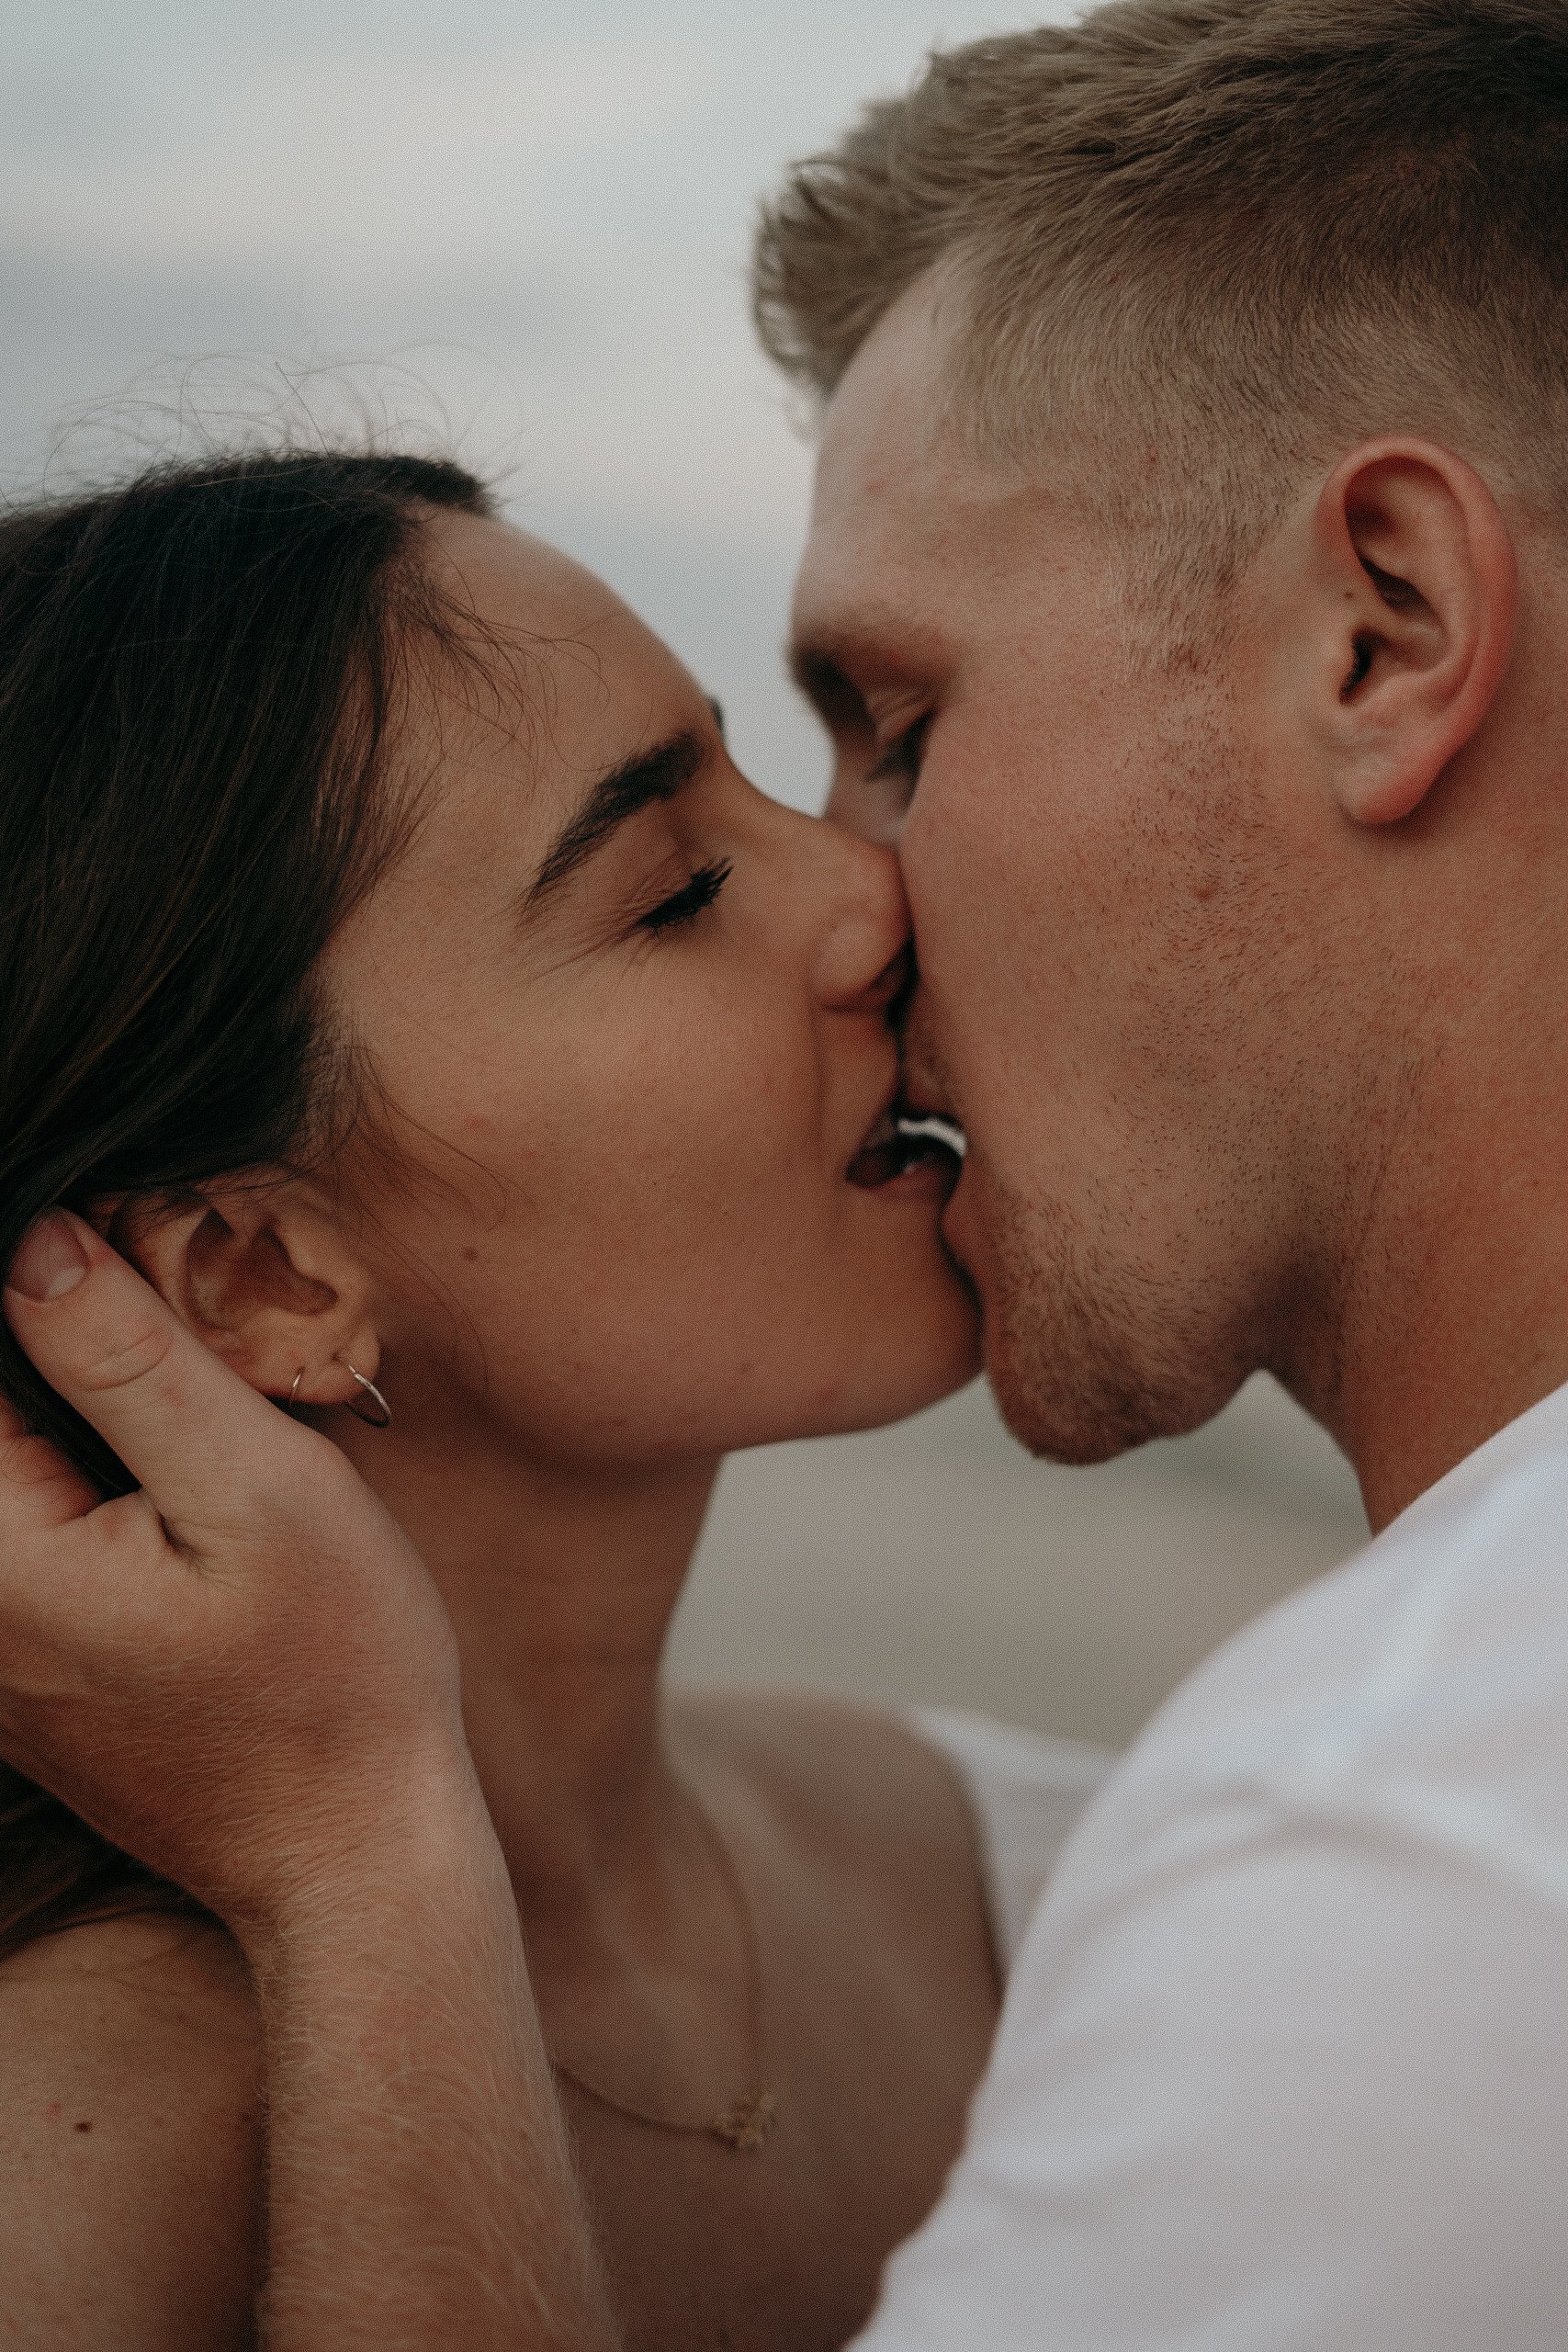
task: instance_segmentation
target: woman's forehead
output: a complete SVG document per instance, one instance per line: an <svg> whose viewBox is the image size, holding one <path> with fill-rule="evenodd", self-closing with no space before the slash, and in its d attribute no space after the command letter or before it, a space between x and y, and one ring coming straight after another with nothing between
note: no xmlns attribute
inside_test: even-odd
<svg viewBox="0 0 1568 2352"><path fill-rule="evenodd" d="M588 761L597 768L633 751L651 725L656 737L670 731L667 721L678 707L703 700L679 660L606 583L557 548L506 523L459 514L434 517L430 535L438 553L435 582L473 610L486 636L494 636L498 666L508 672L525 707L519 713L538 763Z"/></svg>
<svg viewBox="0 0 1568 2352"><path fill-rule="evenodd" d="M500 853L512 872L545 853L596 779L694 724L706 730L710 707L676 658L604 582L549 544L503 524L468 515L442 514L430 525L439 553L434 582L472 612L480 628L473 667L495 691L478 690L465 665L437 670L431 704L411 714L410 755L437 786L404 879L428 890L444 866L471 877L476 843Z"/></svg>
<svg viewBox="0 0 1568 2352"><path fill-rule="evenodd" d="M547 641L561 636L598 635L607 628L641 626L613 590L560 549L507 523L449 510L432 516L428 527L430 541L437 552L436 578L493 627ZM449 567L452 577L443 580L442 571Z"/></svg>

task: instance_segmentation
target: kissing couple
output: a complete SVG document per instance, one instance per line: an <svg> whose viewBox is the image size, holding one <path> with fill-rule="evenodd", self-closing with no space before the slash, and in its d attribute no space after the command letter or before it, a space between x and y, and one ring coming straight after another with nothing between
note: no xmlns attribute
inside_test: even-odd
<svg viewBox="0 0 1568 2352"><path fill-rule="evenodd" d="M0 1473L0 2315L18 2344L152 2352L808 2347L1545 2352L1564 2329L1568 1911L1568 31L1556 0L1121 0L1081 22L960 49L794 175L762 220L754 290L769 350L821 403L818 488L794 605L794 664L836 748L828 822L770 804L735 769L705 692L602 582L507 525L457 466L387 454L239 450L0 522L0 1258L6 1273ZM982 1361L1013 1430L1037 1453L1080 1464L1197 1426L1266 1366L1344 1445L1362 1481L1371 1546L1224 1645L1113 1768L994 1725L659 1687L660 1648L725 1453L897 1419L964 1383Z"/></svg>

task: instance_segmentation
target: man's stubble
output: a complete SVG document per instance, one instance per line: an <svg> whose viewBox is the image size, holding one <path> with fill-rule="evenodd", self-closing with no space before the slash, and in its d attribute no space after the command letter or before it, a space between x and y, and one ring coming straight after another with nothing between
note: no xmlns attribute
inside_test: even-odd
<svg viewBox="0 0 1568 2352"><path fill-rule="evenodd" d="M1337 1306L1332 1270L1359 1186L1346 1110L1378 1094L1377 1060L1347 1009L1332 911L1315 896L1316 876L1272 833L1262 777L1236 747L1225 695L1195 677L1174 700L1137 775L1145 814L1124 843L1130 904L1149 933L1147 961L1134 973L1138 1051L1104 1081L1120 1103L1116 1168L1083 1172L1069 1194L1050 1164L1034 1185L1015 1159L1008 1173L972 1137L964 1224L984 1236L970 1272L984 1300L987 1370L1009 1428L1035 1454L1086 1464L1202 1425L1260 1365L1290 1380L1293 1354L1324 1347L1319 1325Z"/></svg>

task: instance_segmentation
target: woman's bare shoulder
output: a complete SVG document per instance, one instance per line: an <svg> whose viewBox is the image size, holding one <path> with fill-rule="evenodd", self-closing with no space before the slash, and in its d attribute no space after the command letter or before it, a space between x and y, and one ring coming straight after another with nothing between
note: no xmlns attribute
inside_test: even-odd
<svg viewBox="0 0 1568 2352"><path fill-rule="evenodd" d="M85 1925L40 1939L0 1965L0 2337L75 2352L112 2343L121 2352L224 2352L252 2344L259 2251L262 2050L255 2007L241 1956L222 1932L197 1922L151 1915Z"/></svg>
<svg viewBox="0 0 1568 2352"><path fill-rule="evenodd" d="M670 1703L677 1736L716 1764L733 1772L796 1825L825 1852L840 1854L862 1869L871 1863L929 1893L936 1871L979 1900L978 1860L973 1819L949 1763L908 1721L875 1708L828 1699L767 1692L682 1692Z"/></svg>

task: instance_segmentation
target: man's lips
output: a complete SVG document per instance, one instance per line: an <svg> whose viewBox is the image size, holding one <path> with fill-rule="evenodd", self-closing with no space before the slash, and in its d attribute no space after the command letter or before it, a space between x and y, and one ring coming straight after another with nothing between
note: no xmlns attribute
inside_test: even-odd
<svg viewBox="0 0 1568 2352"><path fill-rule="evenodd" d="M955 1184L966 1147L963 1130L943 1113L913 1109L897 1101L878 1117L846 1170L848 1181L864 1190L879 1189L917 1167L929 1166L942 1170Z"/></svg>

